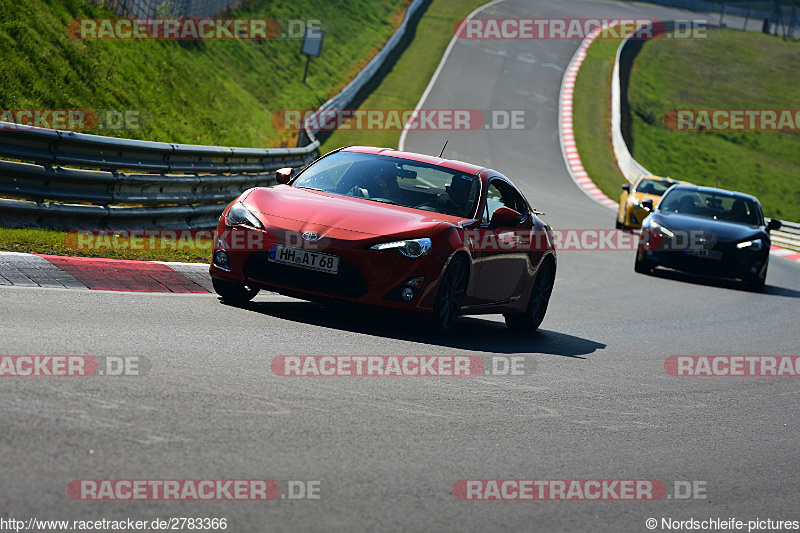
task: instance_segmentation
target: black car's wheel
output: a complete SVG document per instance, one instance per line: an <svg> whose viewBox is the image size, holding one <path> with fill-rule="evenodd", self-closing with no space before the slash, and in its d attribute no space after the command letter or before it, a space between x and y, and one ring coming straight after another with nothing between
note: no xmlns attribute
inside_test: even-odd
<svg viewBox="0 0 800 533"><path fill-rule="evenodd" d="M212 284L215 291L225 301L231 303L243 303L252 300L258 293L260 289L247 286L241 283L227 281L215 278L212 278Z"/></svg>
<svg viewBox="0 0 800 533"><path fill-rule="evenodd" d="M555 265L553 259L548 257L543 262L538 269L527 308L525 313L505 315L506 324L512 329L524 331L534 331L539 327L545 316L554 285L555 277Z"/></svg>
<svg viewBox="0 0 800 533"><path fill-rule="evenodd" d="M624 224L618 220L617 221L616 219L615 224L616 229L621 230L619 229L624 229Z"/></svg>
<svg viewBox="0 0 800 533"><path fill-rule="evenodd" d="M758 275L745 279L744 282L747 289L754 292L763 292L765 287L766 275L766 266L763 272L763 276Z"/></svg>
<svg viewBox="0 0 800 533"><path fill-rule="evenodd" d="M444 332L451 330L460 313L462 304L466 291L468 278L467 273L467 263L463 258L456 256L450 262L443 276L437 293L433 311L433 323L437 331Z"/></svg>
<svg viewBox="0 0 800 533"><path fill-rule="evenodd" d="M637 273L649 275L653 273L653 266L650 262L643 258L643 252L637 252L634 268L635 272Z"/></svg>

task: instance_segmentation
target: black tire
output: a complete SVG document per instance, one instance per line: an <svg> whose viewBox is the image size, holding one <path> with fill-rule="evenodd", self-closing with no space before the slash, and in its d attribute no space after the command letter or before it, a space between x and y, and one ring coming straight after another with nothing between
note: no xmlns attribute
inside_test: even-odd
<svg viewBox="0 0 800 533"><path fill-rule="evenodd" d="M765 288L766 274L766 268L765 268L763 277L759 276L754 276L750 278L745 279L744 282L747 289L754 292L763 292Z"/></svg>
<svg viewBox="0 0 800 533"><path fill-rule="evenodd" d="M437 293L433 311L433 327L440 332L447 332L452 329L461 311L461 307L466 291L468 279L468 272L467 263L463 258L456 256L451 261L442 277Z"/></svg>
<svg viewBox="0 0 800 533"><path fill-rule="evenodd" d="M225 302L232 303L244 303L250 301L259 293L260 289L247 286L241 283L212 278L212 284L215 291Z"/></svg>
<svg viewBox="0 0 800 533"><path fill-rule="evenodd" d="M504 315L505 321L509 328L516 330L532 332L538 329L545 316L554 285L555 277L555 262L549 257L544 259L537 272L528 305L524 313Z"/></svg>
<svg viewBox="0 0 800 533"><path fill-rule="evenodd" d="M637 252L634 268L636 273L648 275L652 274L654 268L651 263L642 257L643 253L641 252Z"/></svg>
<svg viewBox="0 0 800 533"><path fill-rule="evenodd" d="M624 226L624 224L618 220L615 221L615 226L617 230L625 229Z"/></svg>

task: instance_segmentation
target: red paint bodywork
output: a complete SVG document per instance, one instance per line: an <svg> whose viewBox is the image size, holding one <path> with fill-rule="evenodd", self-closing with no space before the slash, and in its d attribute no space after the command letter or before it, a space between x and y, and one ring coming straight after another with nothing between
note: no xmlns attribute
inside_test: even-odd
<svg viewBox="0 0 800 533"><path fill-rule="evenodd" d="M449 261L457 254L463 254L469 265L469 282L462 310L463 314L497 313L522 313L526 308L537 269L546 255L555 256L555 250L482 250L464 234L487 227L478 218L468 219L408 207L379 203L365 199L294 187L290 184L250 189L237 198L264 224L264 231L242 225L228 226L225 217L230 206L223 212L216 234L247 243L247 232L257 232L261 250L267 250L275 243L307 248L340 256L342 262L366 284L363 294L342 294L347 290L334 290L339 274L313 273L292 266L298 275L288 282L259 275L260 261L266 261L266 251L232 250L224 243L229 259L229 269L222 268L212 262L210 273L212 277L239 282L307 300L338 300L419 312L431 312L441 276ZM466 163L382 148L350 147L343 150L401 158L437 165L478 176L481 181L481 198L474 216L484 211L488 181L496 177L509 181L497 172ZM432 239L431 253L420 259L407 258L398 253L370 250L370 245L421 237ZM387 295L410 279L422 275L426 281L417 296L410 302L387 299ZM544 232L549 227L530 212L523 222L511 230ZM307 243L300 238L302 232L316 232L320 238L316 243ZM315 279L314 283L303 283L304 274ZM318 281L331 279L330 287Z"/></svg>

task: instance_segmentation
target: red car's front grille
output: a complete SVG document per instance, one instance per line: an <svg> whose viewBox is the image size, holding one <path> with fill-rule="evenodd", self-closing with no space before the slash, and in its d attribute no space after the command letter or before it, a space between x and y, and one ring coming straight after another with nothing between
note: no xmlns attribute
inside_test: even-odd
<svg viewBox="0 0 800 533"><path fill-rule="evenodd" d="M359 298L367 293L367 285L359 269L352 265L340 262L338 274L331 274L275 263L268 261L268 252L255 252L245 266L244 273L248 278L268 284L272 284L349 298Z"/></svg>

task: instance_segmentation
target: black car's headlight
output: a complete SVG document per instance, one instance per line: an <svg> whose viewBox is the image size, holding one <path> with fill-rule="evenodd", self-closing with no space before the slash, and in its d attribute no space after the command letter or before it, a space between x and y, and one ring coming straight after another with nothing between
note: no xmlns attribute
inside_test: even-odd
<svg viewBox="0 0 800 533"><path fill-rule="evenodd" d="M651 222L649 226L650 230L657 231L670 238L674 238L675 234L668 228L655 222Z"/></svg>
<svg viewBox="0 0 800 533"><path fill-rule="evenodd" d="M762 239L755 239L751 240L738 243L737 246L738 249L747 249L753 251L760 251L764 245Z"/></svg>
<svg viewBox="0 0 800 533"><path fill-rule="evenodd" d="M262 223L240 202L236 202L228 211L226 217L226 221L228 225L247 225L259 229L263 229Z"/></svg>
<svg viewBox="0 0 800 533"><path fill-rule="evenodd" d="M370 247L371 250L397 252L407 257L415 259L423 257L429 253L432 246L432 242L430 238L421 238L419 239L413 239L377 244Z"/></svg>

